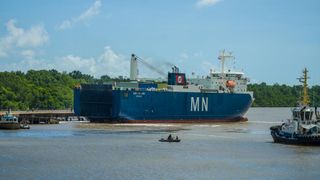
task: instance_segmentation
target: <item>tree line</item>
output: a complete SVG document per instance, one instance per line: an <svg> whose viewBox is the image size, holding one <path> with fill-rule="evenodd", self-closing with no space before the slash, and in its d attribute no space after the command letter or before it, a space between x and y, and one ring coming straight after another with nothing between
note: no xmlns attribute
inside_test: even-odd
<svg viewBox="0 0 320 180"><path fill-rule="evenodd" d="M69 73L65 72L59 72L53 69L54 70L30 70L25 73L20 71L10 72L0 72L0 110L5 110L9 108L13 110L24 110L47 109L71 109L73 106L73 88L82 83L102 84L114 81L128 81L128 79L122 77L112 78L108 75L104 75L99 78L95 78L90 75L84 74L79 71L74 71ZM275 84L273 85L267 85L265 82L260 84L252 84L248 85L248 90L253 91L255 100L252 106L261 107L294 107L301 96L302 86L291 86ZM309 90L310 101L311 105L320 106L320 86L312 86Z"/></svg>
<svg viewBox="0 0 320 180"><path fill-rule="evenodd" d="M68 109L73 107L73 87L82 83L92 83L99 84L114 81L128 81L122 77L112 78L107 75L102 76L98 79L90 75L83 74L79 71L74 71L69 73L65 72L59 72L53 69L54 70L29 70L28 72L24 73L20 71L12 72L0 72L0 110L4 110L9 109L16 110L57 109Z"/></svg>
<svg viewBox="0 0 320 180"><path fill-rule="evenodd" d="M248 86L248 90L254 92L254 96L255 100L253 103L254 108L255 107L292 107L296 106L299 102L300 101L302 101L302 92L303 88L302 85L296 85L292 86L275 84L273 85L268 85L265 83L261 83L259 84L249 84ZM320 86L316 85L308 88L309 96L310 106L315 106L319 107L320 105Z"/></svg>

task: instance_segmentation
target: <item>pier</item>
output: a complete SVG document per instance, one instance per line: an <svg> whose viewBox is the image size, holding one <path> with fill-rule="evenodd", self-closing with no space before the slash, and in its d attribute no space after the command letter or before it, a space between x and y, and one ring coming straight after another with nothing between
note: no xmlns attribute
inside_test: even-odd
<svg viewBox="0 0 320 180"><path fill-rule="evenodd" d="M31 124L55 124L59 122L60 121L67 121L70 119L68 118L74 117L74 112L70 110L37 110L35 111L13 111L11 112L14 116L18 117L19 122L27 122ZM1 111L0 113L0 117L1 116L5 114L5 111Z"/></svg>

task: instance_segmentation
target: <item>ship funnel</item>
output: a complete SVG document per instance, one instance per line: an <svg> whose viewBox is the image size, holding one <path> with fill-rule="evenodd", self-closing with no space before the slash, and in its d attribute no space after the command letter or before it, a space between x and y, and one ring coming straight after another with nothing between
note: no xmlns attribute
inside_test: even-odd
<svg viewBox="0 0 320 180"><path fill-rule="evenodd" d="M138 71L137 64L137 59L135 55L136 54L132 54L131 58L130 67L130 80L135 81L137 80Z"/></svg>

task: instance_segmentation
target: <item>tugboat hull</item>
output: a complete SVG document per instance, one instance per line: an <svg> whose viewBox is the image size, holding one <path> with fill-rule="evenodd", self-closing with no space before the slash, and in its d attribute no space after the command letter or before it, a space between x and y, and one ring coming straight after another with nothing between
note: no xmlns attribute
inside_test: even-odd
<svg viewBox="0 0 320 180"><path fill-rule="evenodd" d="M20 124L18 123L5 123L1 122L0 125L0 129L10 129L8 130L20 129Z"/></svg>
<svg viewBox="0 0 320 180"><path fill-rule="evenodd" d="M271 136L272 136L275 143L279 143L297 145L316 146L320 146L320 135L297 135L295 134L290 137L291 136L285 135L280 133L280 126L274 126L270 128L271 132Z"/></svg>

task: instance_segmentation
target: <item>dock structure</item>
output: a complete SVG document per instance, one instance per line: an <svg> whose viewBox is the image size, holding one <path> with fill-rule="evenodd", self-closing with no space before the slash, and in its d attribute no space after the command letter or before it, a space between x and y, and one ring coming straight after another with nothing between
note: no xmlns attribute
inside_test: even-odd
<svg viewBox="0 0 320 180"><path fill-rule="evenodd" d="M19 122L27 122L31 124L55 124L59 122L60 121L67 121L69 118L74 116L74 112L70 110L38 110L34 111L12 111L12 113L13 115L18 117ZM1 116L6 113L4 112L0 112L0 116Z"/></svg>

